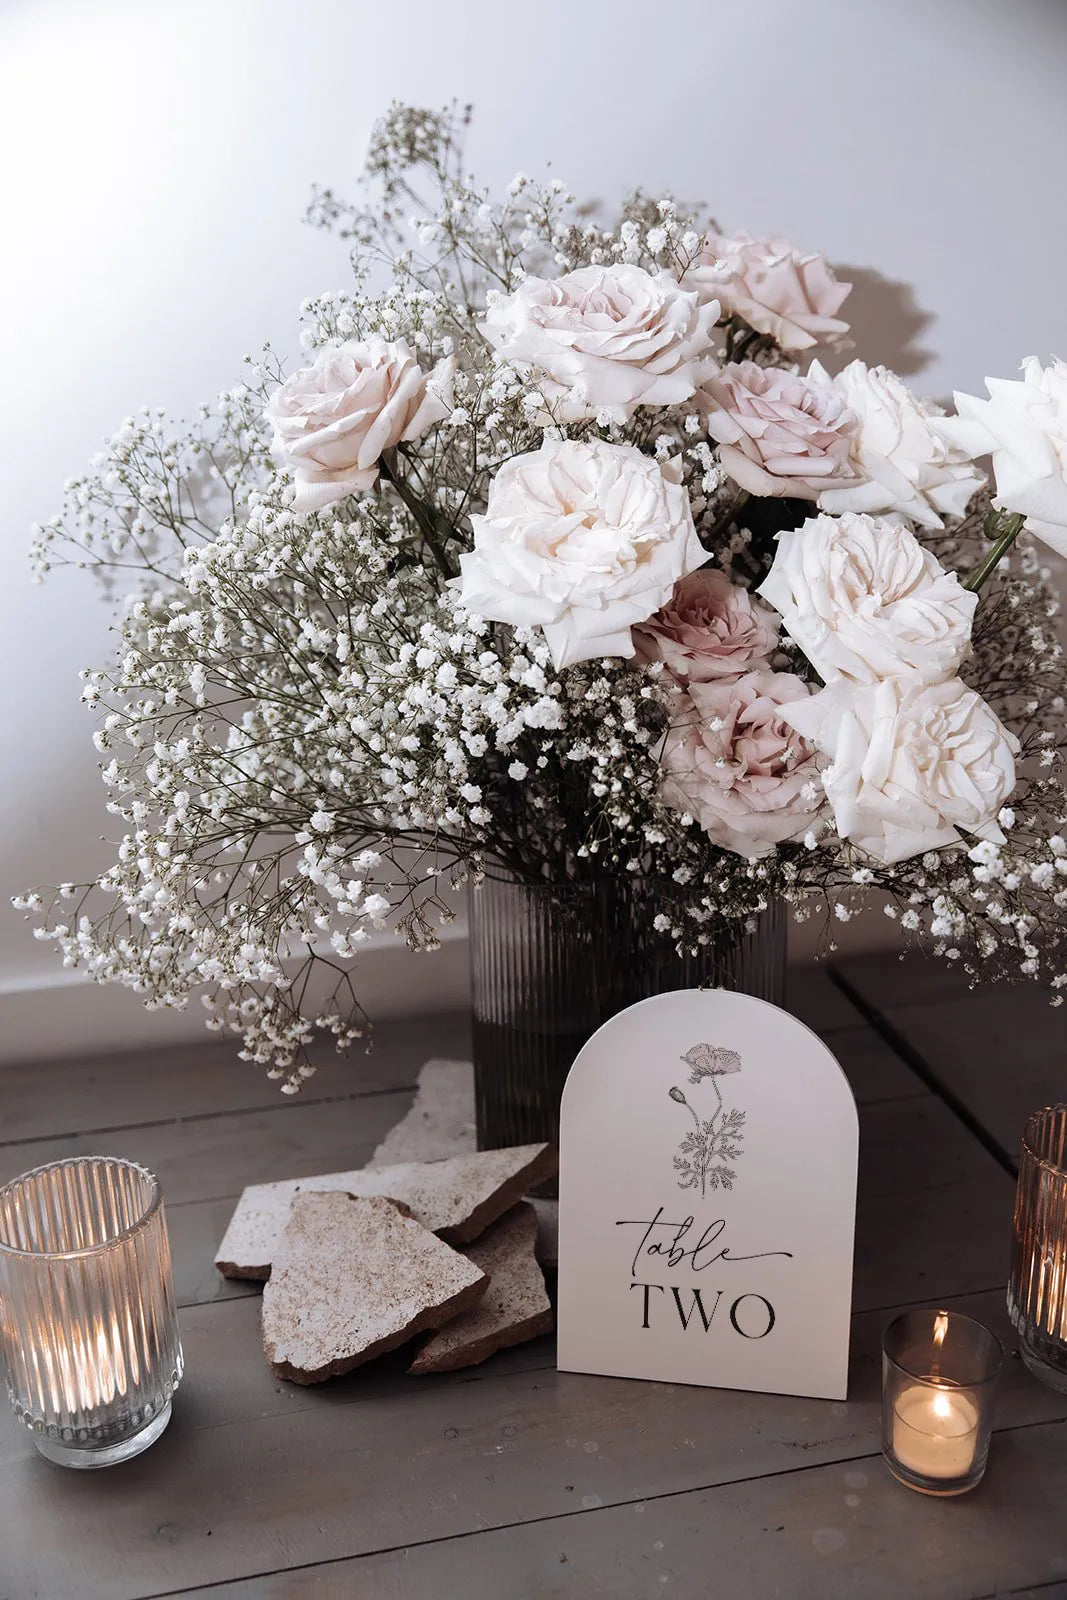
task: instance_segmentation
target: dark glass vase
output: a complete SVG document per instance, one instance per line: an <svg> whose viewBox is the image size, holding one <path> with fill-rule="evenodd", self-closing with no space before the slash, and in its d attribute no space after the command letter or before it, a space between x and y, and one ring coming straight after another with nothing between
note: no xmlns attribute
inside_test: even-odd
<svg viewBox="0 0 1067 1600"><path fill-rule="evenodd" d="M634 1002L663 991L709 985L741 991L781 1005L784 997L786 926L784 908L775 904L760 916L754 932L724 935L696 957L678 957L670 940L653 931L653 918L664 909L665 885L610 877L586 883L532 884L488 878L470 892L470 935L476 1112L479 1149L558 1139L559 1107L564 1080L579 1049L604 1021Z"/></svg>

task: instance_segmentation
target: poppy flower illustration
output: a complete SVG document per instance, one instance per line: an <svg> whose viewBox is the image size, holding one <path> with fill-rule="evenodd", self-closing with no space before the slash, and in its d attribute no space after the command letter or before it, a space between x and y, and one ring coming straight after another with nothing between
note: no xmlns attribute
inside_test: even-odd
<svg viewBox="0 0 1067 1600"><path fill-rule="evenodd" d="M736 1173L730 1163L740 1159L745 1112L724 1107L718 1078L742 1071L742 1062L738 1053L726 1048L702 1043L692 1047L680 1058L690 1069L689 1084L698 1086L709 1081L716 1097L716 1108L710 1118L702 1119L681 1088L675 1085L667 1091L672 1101L685 1106L694 1120L694 1130L685 1135L673 1160L680 1189L699 1189L703 1197L709 1188L732 1189Z"/></svg>
<svg viewBox="0 0 1067 1600"><path fill-rule="evenodd" d="M741 1070L741 1059L737 1052L724 1048L703 1043L692 1047L681 1059L691 1067L690 1084L696 1084L705 1077L735 1073Z"/></svg>

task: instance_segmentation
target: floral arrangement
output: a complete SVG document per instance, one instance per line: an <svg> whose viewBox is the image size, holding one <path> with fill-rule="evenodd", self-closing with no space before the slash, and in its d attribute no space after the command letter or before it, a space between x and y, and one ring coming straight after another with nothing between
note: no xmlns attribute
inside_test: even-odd
<svg viewBox="0 0 1067 1600"><path fill-rule="evenodd" d="M456 885L490 871L538 882L619 874L656 885L655 930L687 952L746 928L776 898L804 919L821 906L845 922L869 890L888 891L887 913L973 972L1042 973L1062 999L1058 946L1067 894L1063 753L1066 682L1049 573L1028 533L1067 553L1067 365L1027 362L1020 382L989 382L989 400L958 396L956 416L918 399L893 372L852 358L834 376L810 351L841 346L849 285L787 240L729 236L670 200L634 195L613 222L594 222L560 184L517 176L497 202L462 167L463 114L394 107L374 133L360 205L317 191L310 218L351 242L352 285L303 305L305 365L288 376L269 347L238 383L185 429L152 412L127 420L35 542L39 570L64 562L131 576L117 662L84 676L112 812L123 824L114 864L95 881L21 898L69 963L168 1007L201 993L211 1026L241 1032L245 1053L296 1089L317 1027L346 1044L363 1026L351 966L370 930L392 924L415 949L434 949ZM992 454L995 498L975 459Z"/></svg>

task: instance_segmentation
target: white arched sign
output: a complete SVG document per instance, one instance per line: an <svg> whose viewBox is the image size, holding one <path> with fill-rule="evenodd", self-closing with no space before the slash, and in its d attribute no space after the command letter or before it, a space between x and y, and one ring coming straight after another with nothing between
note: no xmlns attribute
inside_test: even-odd
<svg viewBox="0 0 1067 1600"><path fill-rule="evenodd" d="M558 1315L558 1365L561 1370L839 1399L846 1398L858 1142L857 1114L851 1090L833 1054L803 1023L764 1001L722 990L686 990L652 996L612 1018L582 1048L567 1078L561 1109Z"/></svg>

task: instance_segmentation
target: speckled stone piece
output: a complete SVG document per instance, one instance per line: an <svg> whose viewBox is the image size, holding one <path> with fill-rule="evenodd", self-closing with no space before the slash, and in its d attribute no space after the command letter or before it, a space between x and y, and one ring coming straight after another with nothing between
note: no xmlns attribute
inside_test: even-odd
<svg viewBox="0 0 1067 1600"><path fill-rule="evenodd" d="M359 1197L382 1196L404 1203L423 1226L453 1245L470 1242L517 1202L530 1187L555 1174L558 1158L552 1146L539 1144L462 1155L435 1162L406 1163L251 1186L244 1190L218 1249L215 1265L225 1277L269 1279L274 1252L287 1222L294 1197L311 1192L339 1191Z"/></svg>
<svg viewBox="0 0 1067 1600"><path fill-rule="evenodd" d="M485 1294L490 1278L479 1265L444 1243L388 1199L315 1191L295 1196L278 1248L271 1278L264 1290L262 1315L264 1352L275 1376L308 1386L342 1374L471 1309Z"/></svg>
<svg viewBox="0 0 1067 1600"><path fill-rule="evenodd" d="M538 1230L538 1218L530 1203L522 1203L494 1224L479 1240L464 1248L463 1255L490 1276L490 1287L478 1303L435 1331L421 1348L408 1370L413 1374L422 1375L477 1365L498 1351L531 1340L551 1331L553 1320L550 1302L535 1252Z"/></svg>

